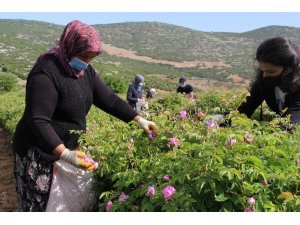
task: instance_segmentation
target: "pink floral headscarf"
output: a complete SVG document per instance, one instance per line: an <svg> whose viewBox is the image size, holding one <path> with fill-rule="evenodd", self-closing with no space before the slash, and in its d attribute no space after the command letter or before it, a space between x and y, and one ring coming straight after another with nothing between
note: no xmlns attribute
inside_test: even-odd
<svg viewBox="0 0 300 225"><path fill-rule="evenodd" d="M74 20L67 24L59 40L56 42L57 46L50 49L45 53L39 56L38 60L42 58L46 55L53 55L57 57L64 68L70 76L75 76L79 78L80 77L84 76L84 71L79 72L71 68L68 63L72 57L79 54L83 54L87 52L94 52L98 55L102 53L102 49L100 39L100 37L95 28L83 23L78 20Z"/></svg>

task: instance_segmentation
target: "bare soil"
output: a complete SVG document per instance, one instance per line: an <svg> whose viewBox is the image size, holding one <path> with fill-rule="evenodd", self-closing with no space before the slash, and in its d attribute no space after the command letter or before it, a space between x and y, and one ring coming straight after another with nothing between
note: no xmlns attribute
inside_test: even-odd
<svg viewBox="0 0 300 225"><path fill-rule="evenodd" d="M200 61L189 61L177 62L173 61L156 59L146 56L142 56L136 55L136 52L113 46L109 44L106 44L102 43L103 49L106 52L110 55L113 55L119 57L128 58L132 59L137 60L154 63L163 64L173 65L174 67L181 68L185 68L196 67L198 66L202 68L225 67L230 67L230 65L223 63L225 62L220 61L216 62Z"/></svg>
<svg viewBox="0 0 300 225"><path fill-rule="evenodd" d="M0 212L8 212L17 211L17 198L15 185L15 181L13 171L13 154L12 149L7 132L0 126Z"/></svg>
<svg viewBox="0 0 300 225"><path fill-rule="evenodd" d="M227 80L229 81L221 81L205 79L201 79L197 77L189 77L187 81L187 83L191 84L194 87L198 89L203 92L208 92L217 88L218 90L228 92L228 91L232 91L233 89L237 89L241 90L242 89L246 89L249 85L249 80L246 80L236 75L231 75ZM160 74L149 74L149 76L158 78L169 83L173 83L178 84L178 78L176 77L169 78L168 76Z"/></svg>

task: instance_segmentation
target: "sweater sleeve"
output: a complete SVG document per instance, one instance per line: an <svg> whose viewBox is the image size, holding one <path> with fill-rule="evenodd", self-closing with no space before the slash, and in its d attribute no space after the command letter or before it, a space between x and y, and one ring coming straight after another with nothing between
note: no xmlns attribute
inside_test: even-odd
<svg viewBox="0 0 300 225"><path fill-rule="evenodd" d="M293 124L300 125L300 90L294 94L293 99L289 106L288 107L288 112L291 116L291 120Z"/></svg>
<svg viewBox="0 0 300 225"><path fill-rule="evenodd" d="M25 118L26 122L32 131L38 142L43 151L50 153L59 145L63 143L51 125L52 118L56 105L58 97L58 94L54 85L48 76L44 74L35 74L27 81L26 94L26 103Z"/></svg>
<svg viewBox="0 0 300 225"><path fill-rule="evenodd" d="M138 113L132 109L132 107L126 102L114 93L96 74L94 78L93 104L104 111L111 115L112 115L121 120L125 122L129 122L134 119L134 117L138 115Z"/></svg>
<svg viewBox="0 0 300 225"><path fill-rule="evenodd" d="M241 113L243 113L247 115L247 117L251 117L254 112L257 108L263 101L264 99L262 91L260 87L259 81L255 81L250 90L250 95L246 97L246 102L241 103L238 107L237 110Z"/></svg>

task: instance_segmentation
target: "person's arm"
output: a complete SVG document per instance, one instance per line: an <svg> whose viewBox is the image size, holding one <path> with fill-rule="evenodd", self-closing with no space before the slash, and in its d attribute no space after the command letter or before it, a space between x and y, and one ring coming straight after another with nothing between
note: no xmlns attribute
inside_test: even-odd
<svg viewBox="0 0 300 225"><path fill-rule="evenodd" d="M259 105L262 104L262 103L264 99L262 91L260 85L259 80L255 81L250 90L250 95L246 97L246 101L241 103L238 107L237 110L241 113L245 114L250 118Z"/></svg>
<svg viewBox="0 0 300 225"><path fill-rule="evenodd" d="M52 117L57 103L58 95L57 91L54 85L48 76L44 74L35 74L27 80L26 95L26 103L25 118L26 122L32 131L43 151L51 154L56 148L60 149L62 148L57 146L63 146L63 141L59 137L51 125ZM58 156L61 150L56 154L54 155Z"/></svg>
<svg viewBox="0 0 300 225"><path fill-rule="evenodd" d="M194 92L190 92L189 95L189 100L192 101L194 100Z"/></svg>
<svg viewBox="0 0 300 225"><path fill-rule="evenodd" d="M293 94L292 99L290 103L288 103L288 109L287 113L291 115L291 122L296 125L300 125L300 90Z"/></svg>
<svg viewBox="0 0 300 225"><path fill-rule="evenodd" d="M135 118L138 114L137 112L133 110L131 106L112 91L96 74L94 77L93 104L99 108L111 115L112 115L121 120L125 122L129 122Z"/></svg>
<svg viewBox="0 0 300 225"><path fill-rule="evenodd" d="M122 99L118 96L107 86L105 84L98 76L95 76L94 85L94 102L93 100L94 105L106 112L125 122L129 122L133 120L138 123L139 126L148 134L152 133L153 136L156 136L158 133L158 129L154 122L146 120L143 118L135 111Z"/></svg>
<svg viewBox="0 0 300 225"><path fill-rule="evenodd" d="M188 87L189 96L189 100L192 101L193 101L194 97L193 87L190 85Z"/></svg>

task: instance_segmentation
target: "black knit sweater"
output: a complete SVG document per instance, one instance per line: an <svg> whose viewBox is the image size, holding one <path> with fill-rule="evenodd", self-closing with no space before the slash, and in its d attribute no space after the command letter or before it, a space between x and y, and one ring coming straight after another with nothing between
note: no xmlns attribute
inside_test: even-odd
<svg viewBox="0 0 300 225"><path fill-rule="evenodd" d="M14 137L13 142L14 151L22 157L26 154L30 146L36 146L44 152L50 154L58 145L63 144L68 148L73 149L78 146L79 134L70 134L70 130L86 131L86 117L92 104L125 122L129 122L138 114L123 100L111 91L96 74L92 66L88 66L83 77L79 78L69 76L65 71L55 56L50 55L45 57L33 67L28 77L26 88L26 104L24 113L17 126Z"/></svg>
<svg viewBox="0 0 300 225"><path fill-rule="evenodd" d="M270 88L264 85L260 80L256 80L252 86L250 90L250 96L247 96L246 101L240 104L237 110L241 113L245 113L249 118L259 106L265 100L267 104L271 110L278 114L280 113L278 106L276 103L275 94L274 88ZM295 124L300 125L300 87L296 92L292 93L288 93L285 97L285 103L284 107L288 108L286 112L283 116L291 115L291 121Z"/></svg>

